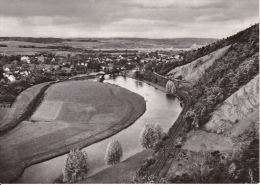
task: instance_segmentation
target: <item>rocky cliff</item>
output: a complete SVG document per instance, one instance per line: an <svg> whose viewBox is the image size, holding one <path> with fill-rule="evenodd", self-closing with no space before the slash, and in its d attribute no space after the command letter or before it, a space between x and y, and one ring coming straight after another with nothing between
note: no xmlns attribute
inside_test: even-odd
<svg viewBox="0 0 260 185"><path fill-rule="evenodd" d="M234 130L235 126L236 128L240 125L241 129L245 129L245 124L243 128L239 123L244 119L252 114L255 114L255 112L258 108L259 104L259 75L258 75L247 84L241 88L227 99L223 102L217 110L213 112L213 115L209 122L205 125L205 130L219 133L223 133L227 135L229 134L233 134L237 135L238 134L232 133L232 127ZM241 132L240 128L235 130L240 130Z"/></svg>
<svg viewBox="0 0 260 185"><path fill-rule="evenodd" d="M209 54L198 59L190 63L176 68L172 70L168 73L168 76L172 78L177 78L182 79L188 81L193 84L197 82L198 79L202 77L205 73L205 70L212 66L214 62L222 57L227 53L229 48L230 48L230 45L229 45Z"/></svg>

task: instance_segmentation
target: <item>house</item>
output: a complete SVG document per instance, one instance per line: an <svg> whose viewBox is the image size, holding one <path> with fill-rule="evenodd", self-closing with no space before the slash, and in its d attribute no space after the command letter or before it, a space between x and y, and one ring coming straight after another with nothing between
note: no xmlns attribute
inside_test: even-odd
<svg viewBox="0 0 260 185"><path fill-rule="evenodd" d="M67 73L71 73L72 69L67 67L62 67L61 70Z"/></svg>
<svg viewBox="0 0 260 185"><path fill-rule="evenodd" d="M8 80L11 82L12 82L16 81L15 77L13 75L9 75L11 76L8 76Z"/></svg>
<svg viewBox="0 0 260 185"><path fill-rule="evenodd" d="M37 58L38 62L40 62L44 63L45 59L44 56L40 55L42 56L38 56Z"/></svg>
<svg viewBox="0 0 260 185"><path fill-rule="evenodd" d="M21 56L21 59L19 59L23 62L30 63L30 58L27 56Z"/></svg>
<svg viewBox="0 0 260 185"><path fill-rule="evenodd" d="M10 70L7 66L5 69L4 67L4 72L8 73L9 71L10 73Z"/></svg>

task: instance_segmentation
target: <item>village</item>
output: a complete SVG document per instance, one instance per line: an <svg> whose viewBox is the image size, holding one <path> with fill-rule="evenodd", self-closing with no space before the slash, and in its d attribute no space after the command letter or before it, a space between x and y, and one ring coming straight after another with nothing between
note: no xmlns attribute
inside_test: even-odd
<svg viewBox="0 0 260 185"><path fill-rule="evenodd" d="M133 69L140 70L145 69L148 64L153 63L170 63L183 60L182 56L178 54L167 53L166 51L152 51L148 52L140 51L126 51L102 51L91 51L83 53L61 52L54 53L54 52L43 53L31 55L0 55L0 85L1 83L0 92L0 103L11 105L17 95L25 89L33 85L49 81L63 80L80 74L89 74L98 72L110 74Z"/></svg>

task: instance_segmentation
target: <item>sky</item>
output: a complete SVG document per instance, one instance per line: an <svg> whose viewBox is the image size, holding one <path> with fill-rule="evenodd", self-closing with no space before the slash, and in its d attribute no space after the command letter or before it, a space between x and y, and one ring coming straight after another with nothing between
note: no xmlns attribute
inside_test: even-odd
<svg viewBox="0 0 260 185"><path fill-rule="evenodd" d="M187 37L210 38L216 38L221 39L234 34L254 24L259 22L259 0L0 0L0 36L39 37L98 37L102 38L111 37L127 37L150 38L182 38Z"/></svg>

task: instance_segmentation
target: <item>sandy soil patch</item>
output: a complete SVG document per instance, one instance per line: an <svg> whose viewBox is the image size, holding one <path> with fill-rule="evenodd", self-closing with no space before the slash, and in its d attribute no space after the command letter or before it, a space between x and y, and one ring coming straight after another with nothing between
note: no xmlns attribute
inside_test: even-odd
<svg viewBox="0 0 260 185"><path fill-rule="evenodd" d="M196 131L192 131L188 133L187 139L182 148L182 149L196 152L205 151L213 151L217 150L222 151L232 150L233 143L231 138L227 137L214 133L207 132L200 130Z"/></svg>

